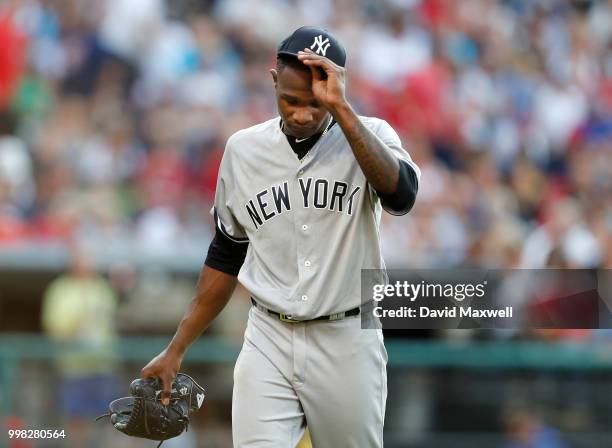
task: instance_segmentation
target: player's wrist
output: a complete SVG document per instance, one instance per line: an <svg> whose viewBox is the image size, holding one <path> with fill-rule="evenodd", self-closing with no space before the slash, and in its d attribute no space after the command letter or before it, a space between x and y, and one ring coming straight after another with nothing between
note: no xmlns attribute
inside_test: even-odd
<svg viewBox="0 0 612 448"><path fill-rule="evenodd" d="M328 109L334 118L336 122L340 124L352 118L358 118L352 107L346 99L343 99L329 105Z"/></svg>
<svg viewBox="0 0 612 448"><path fill-rule="evenodd" d="M186 344L180 343L179 341L175 341L173 340L168 346L166 349L166 355L167 355L171 357L179 359L179 360L182 359L185 353L187 348Z"/></svg>

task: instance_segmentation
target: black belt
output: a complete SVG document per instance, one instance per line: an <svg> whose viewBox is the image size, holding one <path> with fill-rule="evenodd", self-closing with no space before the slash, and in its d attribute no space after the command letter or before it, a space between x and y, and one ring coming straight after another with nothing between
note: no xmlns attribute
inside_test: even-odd
<svg viewBox="0 0 612 448"><path fill-rule="evenodd" d="M334 321L339 320L352 316L359 315L360 311L359 306L345 312L330 314L332 315L321 316L316 318L304 320L299 320L295 319L290 315L285 314L276 312L267 308L262 305L258 304L252 296L251 301L254 306L260 310L276 317L280 320L284 322L290 323L294 323L314 321Z"/></svg>

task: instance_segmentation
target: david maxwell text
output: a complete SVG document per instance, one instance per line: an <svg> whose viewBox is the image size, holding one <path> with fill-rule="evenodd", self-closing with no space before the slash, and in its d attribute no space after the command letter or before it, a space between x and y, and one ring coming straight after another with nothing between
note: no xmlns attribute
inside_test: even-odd
<svg viewBox="0 0 612 448"><path fill-rule="evenodd" d="M373 309L374 316L381 318L459 318L465 317L474 318L513 318L513 310L512 306L507 306L503 308L487 309L480 309L469 306L462 307L462 306L445 307L440 309L424 306L415 307L403 306L398 308L388 309L378 306Z"/></svg>

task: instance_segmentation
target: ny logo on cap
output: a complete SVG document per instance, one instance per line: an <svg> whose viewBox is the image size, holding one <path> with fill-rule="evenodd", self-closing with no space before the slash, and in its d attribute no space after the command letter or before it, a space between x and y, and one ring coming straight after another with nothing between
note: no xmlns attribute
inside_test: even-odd
<svg viewBox="0 0 612 448"><path fill-rule="evenodd" d="M322 35L316 36L310 48L311 49L313 49L313 47L317 46L315 53L324 55L325 56L327 50L331 44L329 42L329 37L324 40Z"/></svg>

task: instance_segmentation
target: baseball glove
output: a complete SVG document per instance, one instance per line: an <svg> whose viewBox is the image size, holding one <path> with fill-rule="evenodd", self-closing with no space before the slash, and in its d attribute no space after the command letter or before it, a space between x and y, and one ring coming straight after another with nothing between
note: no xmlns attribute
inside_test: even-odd
<svg viewBox="0 0 612 448"><path fill-rule="evenodd" d="M161 402L161 393L164 386L159 378L135 379L130 386L131 396L117 399L109 403L109 413L97 418L109 417L112 424L116 429L130 436L145 438L160 441L158 447L166 440L177 436L187 430L191 414L196 411L202 406L205 395L205 390L186 374L178 373L172 384L170 403L165 407Z"/></svg>

